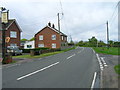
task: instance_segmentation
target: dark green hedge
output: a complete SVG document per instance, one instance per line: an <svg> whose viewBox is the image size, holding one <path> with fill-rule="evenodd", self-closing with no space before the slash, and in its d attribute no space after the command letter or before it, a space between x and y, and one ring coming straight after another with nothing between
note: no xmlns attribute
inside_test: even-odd
<svg viewBox="0 0 120 90"><path fill-rule="evenodd" d="M34 49L20 49L24 52L22 53L30 53L31 50L36 50L34 51L42 50L46 50L50 48L36 48Z"/></svg>

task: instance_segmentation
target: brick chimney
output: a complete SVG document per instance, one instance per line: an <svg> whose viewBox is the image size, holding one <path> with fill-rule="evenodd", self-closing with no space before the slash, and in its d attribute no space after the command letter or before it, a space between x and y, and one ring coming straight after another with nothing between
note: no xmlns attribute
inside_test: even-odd
<svg viewBox="0 0 120 90"><path fill-rule="evenodd" d="M51 26L51 23L49 21L48 26L52 27Z"/></svg>
<svg viewBox="0 0 120 90"><path fill-rule="evenodd" d="M52 24L52 28L55 28L55 26L56 25Z"/></svg>

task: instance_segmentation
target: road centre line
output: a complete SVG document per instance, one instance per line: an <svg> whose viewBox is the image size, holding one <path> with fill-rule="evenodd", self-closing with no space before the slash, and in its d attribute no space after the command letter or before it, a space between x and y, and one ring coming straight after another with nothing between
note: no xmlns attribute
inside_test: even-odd
<svg viewBox="0 0 120 90"><path fill-rule="evenodd" d="M37 73L47 69L60 63L58 62L55 63L50 65L39 70L33 72L25 75L21 77L17 78L18 81L22 79L30 76Z"/></svg>
<svg viewBox="0 0 120 90"><path fill-rule="evenodd" d="M74 54L70 56L66 59L69 59L74 56L76 55Z"/></svg>
<svg viewBox="0 0 120 90"><path fill-rule="evenodd" d="M95 71L94 75L93 82L92 80L91 90L93 90L96 79L97 73Z"/></svg>
<svg viewBox="0 0 120 90"><path fill-rule="evenodd" d="M84 50L84 46L81 51L78 52L78 54L82 52Z"/></svg>

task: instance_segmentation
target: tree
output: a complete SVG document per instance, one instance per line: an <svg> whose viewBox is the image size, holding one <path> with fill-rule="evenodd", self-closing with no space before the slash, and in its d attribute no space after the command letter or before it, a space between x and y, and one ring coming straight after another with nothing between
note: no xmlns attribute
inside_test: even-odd
<svg viewBox="0 0 120 90"><path fill-rule="evenodd" d="M120 47L120 42L116 41L116 43L115 41L113 46L116 47Z"/></svg>
<svg viewBox="0 0 120 90"><path fill-rule="evenodd" d="M20 40L22 41L28 41L28 40L24 38L22 39Z"/></svg>
<svg viewBox="0 0 120 90"><path fill-rule="evenodd" d="M99 41L94 37L90 38L92 39L88 39L89 41L89 46L94 47L98 46L97 45L97 41Z"/></svg>
<svg viewBox="0 0 120 90"><path fill-rule="evenodd" d="M98 47L102 47L106 45L103 41L100 40L98 43Z"/></svg>
<svg viewBox="0 0 120 90"><path fill-rule="evenodd" d="M30 41L32 41L36 39L34 37L29 40Z"/></svg>
<svg viewBox="0 0 120 90"><path fill-rule="evenodd" d="M112 47L114 45L114 41L110 40L107 42L109 42L109 46Z"/></svg>

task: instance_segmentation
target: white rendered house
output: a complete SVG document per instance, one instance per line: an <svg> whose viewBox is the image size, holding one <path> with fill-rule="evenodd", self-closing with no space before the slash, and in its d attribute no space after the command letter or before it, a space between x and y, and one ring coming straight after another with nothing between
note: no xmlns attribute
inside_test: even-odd
<svg viewBox="0 0 120 90"><path fill-rule="evenodd" d="M31 49L35 48L35 41L29 41L24 44L24 49Z"/></svg>

